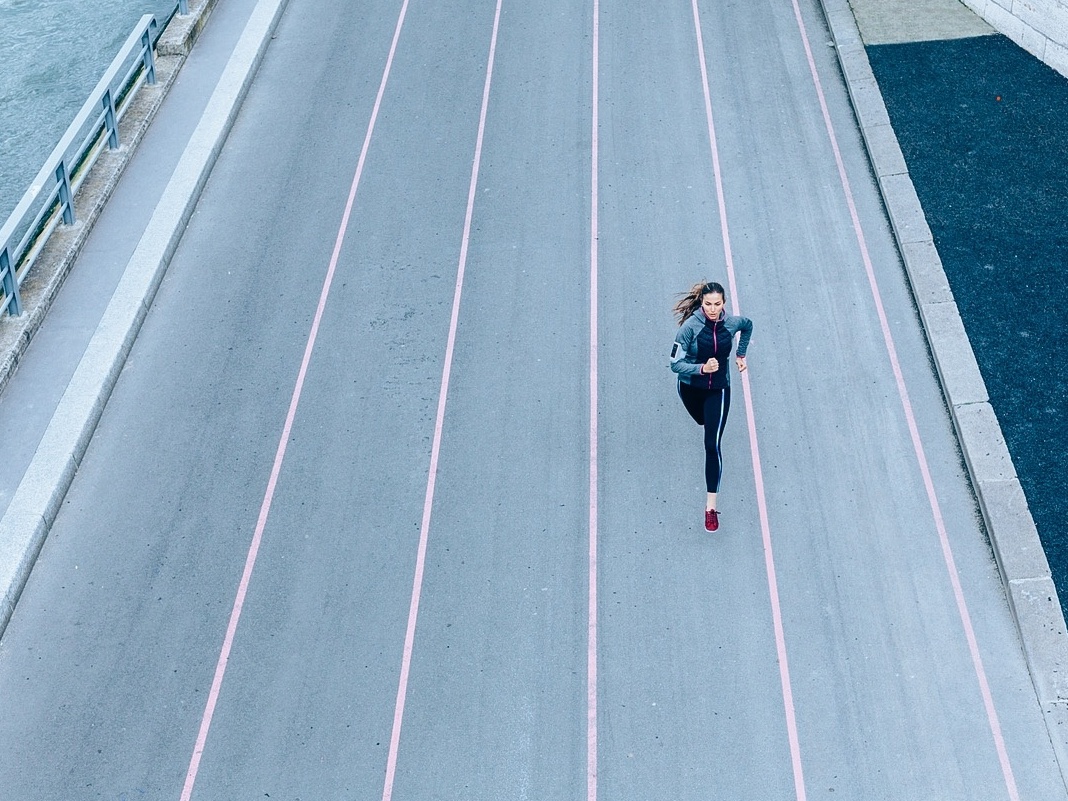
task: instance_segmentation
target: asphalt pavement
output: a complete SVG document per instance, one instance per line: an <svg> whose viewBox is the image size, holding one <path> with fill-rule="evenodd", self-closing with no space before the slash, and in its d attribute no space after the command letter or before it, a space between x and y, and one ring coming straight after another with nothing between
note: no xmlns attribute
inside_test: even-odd
<svg viewBox="0 0 1068 801"><path fill-rule="evenodd" d="M1068 351L1068 333L1056 310L1065 291L1063 274L1068 261L1068 240L1063 215L1068 203L1068 145L1061 133L1068 110L1068 80L1001 35L985 36L869 46L869 56L910 171L1041 538L1063 605L1068 596L1068 514L1063 453L1068 444L1068 369L1060 355Z"/></svg>
<svg viewBox="0 0 1068 801"><path fill-rule="evenodd" d="M905 274L818 4L769 2L669 4L349 3L289 1L0 644L0 784L12 798L650 798L1068 799L1068 795ZM730 284L729 303L756 322L747 381L735 374L719 534L704 532L701 435L680 406L668 364L674 295L702 278Z"/></svg>

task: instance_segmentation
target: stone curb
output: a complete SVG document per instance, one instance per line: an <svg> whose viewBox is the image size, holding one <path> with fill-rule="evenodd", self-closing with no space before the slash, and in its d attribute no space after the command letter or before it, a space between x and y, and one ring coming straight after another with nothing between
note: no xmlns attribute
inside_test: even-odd
<svg viewBox="0 0 1068 801"><path fill-rule="evenodd" d="M848 92L900 251L948 405L1022 643L1024 654L1063 778L1068 785L1068 630L1042 545L1008 451L923 212L893 130L848 0L820 0L838 55Z"/></svg>
<svg viewBox="0 0 1068 801"><path fill-rule="evenodd" d="M30 342L36 334L85 244L90 233L179 72L218 0L191 0L189 15L173 16L156 45L156 85L143 86L132 101L119 125L120 147L114 151L105 151L93 167L74 199L76 222L71 226L60 225L48 240L31 271L19 289L24 308L21 317L0 316L0 394L14 374Z"/></svg>
<svg viewBox="0 0 1068 801"><path fill-rule="evenodd" d="M130 350L217 157L220 152L288 0L259 0L132 256L96 330L63 395L32 460L0 523L0 636L5 629L35 561L64 498Z"/></svg>

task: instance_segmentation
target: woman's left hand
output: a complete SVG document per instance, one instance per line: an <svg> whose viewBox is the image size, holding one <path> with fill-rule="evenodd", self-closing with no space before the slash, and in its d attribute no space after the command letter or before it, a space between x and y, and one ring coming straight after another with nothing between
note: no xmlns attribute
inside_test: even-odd
<svg viewBox="0 0 1068 801"><path fill-rule="evenodd" d="M736 361L739 372L744 372L747 370L747 366L745 357L737 357Z"/></svg>

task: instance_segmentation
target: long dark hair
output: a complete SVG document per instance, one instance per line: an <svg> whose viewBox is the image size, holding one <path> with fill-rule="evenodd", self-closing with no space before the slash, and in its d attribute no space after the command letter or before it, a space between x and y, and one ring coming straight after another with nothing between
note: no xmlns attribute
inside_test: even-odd
<svg viewBox="0 0 1068 801"><path fill-rule="evenodd" d="M701 307L703 297L708 294L720 294L725 300L726 294L722 285L716 282L702 282L694 285L690 290L681 294L673 310L680 326L695 312Z"/></svg>

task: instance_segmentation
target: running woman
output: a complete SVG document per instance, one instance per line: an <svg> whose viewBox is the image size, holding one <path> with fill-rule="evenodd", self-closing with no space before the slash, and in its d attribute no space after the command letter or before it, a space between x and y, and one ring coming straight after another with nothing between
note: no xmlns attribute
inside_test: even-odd
<svg viewBox="0 0 1068 801"><path fill-rule="evenodd" d="M706 454L705 472L707 495L705 510L705 529L713 533L719 526L719 514L716 507L722 472L721 440L730 407L730 375L729 364L734 335L740 333L736 360L740 373L747 369L745 355L752 331L752 322L748 318L725 314L725 289L716 282L697 283L679 299L673 310L680 324L671 353L671 368L678 376L678 393L687 411L699 425L703 425Z"/></svg>

